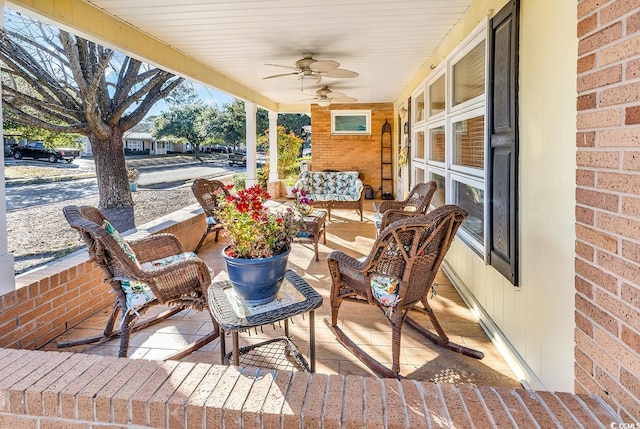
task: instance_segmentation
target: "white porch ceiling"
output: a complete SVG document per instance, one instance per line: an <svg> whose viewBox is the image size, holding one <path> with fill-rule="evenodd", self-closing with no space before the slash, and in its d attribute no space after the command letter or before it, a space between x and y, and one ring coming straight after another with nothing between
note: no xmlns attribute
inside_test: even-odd
<svg viewBox="0 0 640 429"><path fill-rule="evenodd" d="M295 75L264 80L266 76L287 72L287 69L264 65L268 63L293 66L304 52L311 52L316 60L336 60L342 68L358 72L360 76L350 79L323 78L320 84L305 84L304 92L311 95L324 84L334 91L342 92L362 103L395 101L411 79L470 7L474 0L325 0L321 1L295 0L84 0L98 8L218 71L244 86L278 103L290 104L309 97L301 93L301 83Z"/></svg>

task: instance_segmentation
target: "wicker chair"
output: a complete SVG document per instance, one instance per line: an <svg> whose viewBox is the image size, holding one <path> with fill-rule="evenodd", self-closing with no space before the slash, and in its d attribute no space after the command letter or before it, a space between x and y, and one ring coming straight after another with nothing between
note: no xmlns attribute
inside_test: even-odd
<svg viewBox="0 0 640 429"><path fill-rule="evenodd" d="M222 229L222 225L216 220L215 213L219 208L217 198L213 195L219 190L229 196L229 192L221 181L215 180L210 180L203 178L199 178L194 181L191 187L192 191L203 210L206 216L207 228L193 252L198 252L208 234L215 232L215 242L217 242L220 230Z"/></svg>
<svg viewBox="0 0 640 429"><path fill-rule="evenodd" d="M437 189L437 185L435 181L431 181L424 183L419 183L415 185L405 200L399 201L383 201L376 204L376 212L374 215L374 221L378 232L382 231L385 227L397 220L403 219L407 217L426 214L432 199Z"/></svg>
<svg viewBox="0 0 640 429"><path fill-rule="evenodd" d="M188 308L208 311L207 290L211 282L211 273L206 263L191 252L183 253L179 240L172 234L162 233L127 242L115 230L101 211L94 207L69 205L63 208L63 212L70 226L79 231L87 246L90 259L102 269L104 281L109 283L116 295L115 303L102 335L76 340L58 343L58 347L67 347L86 344L103 342L120 335L119 357L127 357L131 332L154 324ZM179 359L198 349L218 337L219 326L209 312L213 325L213 331L167 359ZM136 325L136 322L147 309L156 305L166 305L173 307L152 319ZM122 314L119 330L113 328L120 313Z"/></svg>
<svg viewBox="0 0 640 429"><path fill-rule="evenodd" d="M427 301L428 295L437 272L459 226L468 214L458 206L446 205L435 209L427 215L410 217L391 224L378 236L370 253L365 260L358 260L339 251L332 251L327 258L332 281L330 300L331 306L331 321L325 321L338 340L342 344L374 372L383 377L397 377L400 370L399 359L402 326L404 322L434 343L468 356L480 359L485 355L481 352L450 342ZM344 299L352 299L378 306L390 323L392 331L392 370L379 363L355 344L337 325L340 306ZM410 310L417 310L427 314L437 333L429 331L408 316ZM385 293L380 293L381 289L372 285L384 285Z"/></svg>

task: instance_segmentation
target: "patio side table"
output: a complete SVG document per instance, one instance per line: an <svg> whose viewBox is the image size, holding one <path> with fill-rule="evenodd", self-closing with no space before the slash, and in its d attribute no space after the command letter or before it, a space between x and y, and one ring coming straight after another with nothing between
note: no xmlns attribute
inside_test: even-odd
<svg viewBox="0 0 640 429"><path fill-rule="evenodd" d="M208 289L209 308L220 327L220 346L222 363L229 364L233 358L233 364L276 369L290 369L286 354L296 359L294 367L310 372L315 372L315 327L314 310L322 305L323 297L292 270L287 270L280 291L273 302L254 307L246 307L235 294L229 281L215 282ZM289 337L288 318L309 312L309 365ZM263 325L273 324L284 320L284 336L275 338L242 348L239 347L239 332ZM225 332L232 333L233 351L226 354Z"/></svg>
<svg viewBox="0 0 640 429"><path fill-rule="evenodd" d="M297 233L293 240L294 243L303 243L314 244L315 257L315 261L319 262L318 245L321 234L323 236L324 244L326 244L326 222L327 212L322 210L315 209L303 218L303 227L301 231Z"/></svg>

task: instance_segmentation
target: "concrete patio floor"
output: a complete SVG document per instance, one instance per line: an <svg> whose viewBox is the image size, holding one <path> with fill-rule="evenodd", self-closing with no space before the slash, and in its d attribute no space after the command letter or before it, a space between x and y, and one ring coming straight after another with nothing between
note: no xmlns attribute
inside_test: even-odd
<svg viewBox="0 0 640 429"><path fill-rule="evenodd" d="M416 380L466 384L520 389L521 385L505 361L491 342L445 275L441 272L437 278L437 293L430 301L433 310L452 341L482 351L486 356L481 360L473 359L435 345L405 326L402 337L401 375ZM324 305L315 312L316 338L316 372L325 374L368 375L373 374L336 340L322 319L329 316L330 277L325 259L329 252L337 249L357 257L366 255L374 242L375 234L371 211L366 211L362 224L355 210L335 210L327 224L327 244L319 243L320 261L315 261L313 244L294 244L287 267L296 272L324 297ZM212 326L209 316L206 312L184 311L163 322L132 334L130 342L129 358L161 360L210 331ZM340 327L366 351L385 365L391 366L391 332L378 308L356 303L344 302L340 311ZM212 235L198 253L214 271L214 281L226 280L227 276L220 253L225 244L223 239L214 244ZM106 309L62 335L56 341L95 335L101 332L111 309ZM64 349L57 349L55 341L45 345L45 350L61 350L108 356L118 356L119 338L102 344L80 346ZM309 317L295 316L290 326L290 335L302 353L308 358ZM219 339L181 360L214 364L220 363ZM277 325L240 334L240 346L283 335L282 329ZM429 326L426 316L415 313L412 317ZM154 307L144 317L151 317L166 308ZM227 351L231 351L231 339L227 337ZM370 209L370 202L365 202L365 210Z"/></svg>

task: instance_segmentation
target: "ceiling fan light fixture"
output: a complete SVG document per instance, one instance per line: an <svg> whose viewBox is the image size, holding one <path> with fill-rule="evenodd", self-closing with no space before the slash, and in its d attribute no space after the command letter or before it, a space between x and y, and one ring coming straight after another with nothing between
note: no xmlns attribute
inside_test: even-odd
<svg viewBox="0 0 640 429"><path fill-rule="evenodd" d="M331 100L329 99L318 99L317 104L321 107L327 107L331 105Z"/></svg>
<svg viewBox="0 0 640 429"><path fill-rule="evenodd" d="M298 75L298 80L305 81L312 81L316 83L320 82L321 78L321 76L316 74L306 73L302 73Z"/></svg>

